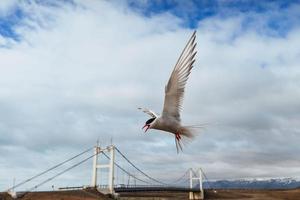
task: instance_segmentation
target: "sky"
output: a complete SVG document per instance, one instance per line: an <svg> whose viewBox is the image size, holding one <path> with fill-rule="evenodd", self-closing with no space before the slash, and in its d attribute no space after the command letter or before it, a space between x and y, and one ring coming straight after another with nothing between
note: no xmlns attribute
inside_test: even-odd
<svg viewBox="0 0 300 200"><path fill-rule="evenodd" d="M162 180L169 180L182 174L189 168L201 167L209 179L234 179L249 178L300 177L300 67L300 4L296 1L269 1L219 0L211 1L143 0L137 1L59 0L53 1L43 0L1 0L0 8L0 190L4 190L11 186L14 178L19 182L92 146L99 140L103 147L112 142L133 162L147 173ZM160 113L162 109L165 86L175 63L189 37L197 29L197 52L196 61L186 87L181 117L183 125L208 123L207 128L199 130L197 137L186 145L182 153L177 155L173 135L150 129L145 135L141 128L149 117L136 109L144 106ZM93 164L89 162L60 177L55 181L45 185L43 189L50 189L50 185L67 186L90 184Z"/></svg>

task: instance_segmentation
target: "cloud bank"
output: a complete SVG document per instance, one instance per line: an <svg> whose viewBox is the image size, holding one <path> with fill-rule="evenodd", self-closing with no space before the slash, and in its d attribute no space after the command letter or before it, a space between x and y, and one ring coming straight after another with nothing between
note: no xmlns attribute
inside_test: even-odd
<svg viewBox="0 0 300 200"><path fill-rule="evenodd" d="M198 47L197 61L187 84L182 117L185 124L211 123L206 129L200 131L199 136L185 148L182 154L176 155L173 136L155 131L144 135L140 129L148 118L136 108L143 105L159 112L162 108L164 87L175 62L193 29L182 25L184 20L169 12L164 12L148 16L134 10L127 4L121 4L117 2L91 1L58 2L53 5L29 1L25 3L9 3L0 5L1 16L6 16L8 11L16 7L23 13L18 22L12 29L18 38L0 35L0 174L2 178L0 188L4 190L12 183L13 177L22 180L92 145L99 139L102 145L108 145L111 140L135 163L150 174L168 180L191 167L202 167L210 179L230 178L299 176L300 130L299 115L300 101L300 53L299 24L296 20L300 9L299 5L292 5L282 11L255 13L237 13L233 16L216 15L207 17L198 21L196 26ZM58 180L55 185L65 186L78 179L81 184L89 183L91 168L90 162ZM275 28L266 25L277 16L285 17L290 26L283 31L286 27Z"/></svg>

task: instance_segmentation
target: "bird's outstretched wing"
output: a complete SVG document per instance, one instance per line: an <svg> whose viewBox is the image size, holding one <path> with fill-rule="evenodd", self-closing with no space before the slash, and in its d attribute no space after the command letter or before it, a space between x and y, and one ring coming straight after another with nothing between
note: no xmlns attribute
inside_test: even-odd
<svg viewBox="0 0 300 200"><path fill-rule="evenodd" d="M156 113L151 110L147 109L148 108L143 108L139 107L138 109L143 111L145 113L151 116L152 117L157 118L158 116Z"/></svg>
<svg viewBox="0 0 300 200"><path fill-rule="evenodd" d="M196 37L196 32L195 30L188 42L181 54L175 66L167 84L165 88L165 96L164 105L163 109L162 116L166 116L170 117L171 116L180 121L180 112L186 83L192 68L195 61L195 56L197 52L195 51L196 43L195 41Z"/></svg>

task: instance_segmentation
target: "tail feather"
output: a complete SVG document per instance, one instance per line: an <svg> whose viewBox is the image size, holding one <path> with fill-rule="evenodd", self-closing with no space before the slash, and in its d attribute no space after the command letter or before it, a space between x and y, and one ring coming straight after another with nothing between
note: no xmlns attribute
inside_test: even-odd
<svg viewBox="0 0 300 200"><path fill-rule="evenodd" d="M183 152L182 145L181 141L176 139L176 138L175 136L175 141L177 152L178 155L180 150Z"/></svg>
<svg viewBox="0 0 300 200"><path fill-rule="evenodd" d="M181 134L189 138L193 138L199 133L199 129L203 129L207 127L210 123L204 123L202 124L195 125L183 126L181 127L180 132Z"/></svg>
<svg viewBox="0 0 300 200"><path fill-rule="evenodd" d="M182 126L179 131L180 135L183 136L180 140L177 141L175 136L175 141L177 152L178 154L180 150L183 151L183 146L186 146L192 139L196 137L196 136L199 132L199 129L203 129L209 124L207 123L205 124L196 125L186 126Z"/></svg>
<svg viewBox="0 0 300 200"><path fill-rule="evenodd" d="M185 126L181 127L180 131L179 131L181 135L182 135L188 138L192 138L191 139L195 137L196 133L195 129L194 129L190 127Z"/></svg>

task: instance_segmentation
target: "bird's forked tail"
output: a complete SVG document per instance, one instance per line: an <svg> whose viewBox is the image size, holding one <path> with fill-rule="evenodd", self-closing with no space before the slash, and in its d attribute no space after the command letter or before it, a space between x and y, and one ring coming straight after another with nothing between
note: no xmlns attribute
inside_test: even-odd
<svg viewBox="0 0 300 200"><path fill-rule="evenodd" d="M192 140L198 133L199 135L199 129L202 129L206 127L208 125L206 124L201 124L201 125L183 126L179 129L179 134L176 134L175 137L175 141L177 152L178 154L180 149L182 152L183 146L183 145L187 145L191 139Z"/></svg>

